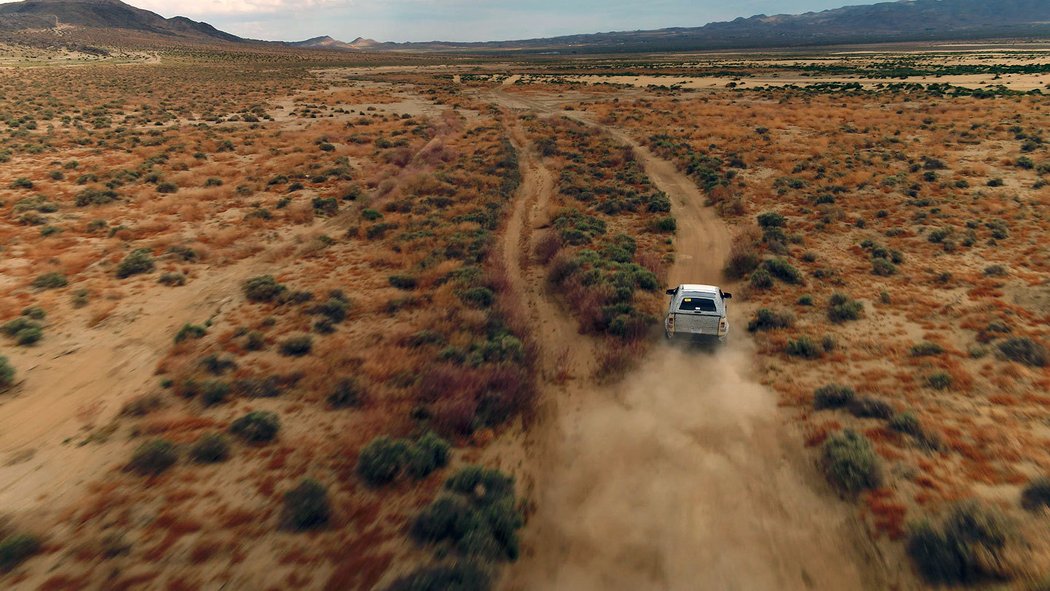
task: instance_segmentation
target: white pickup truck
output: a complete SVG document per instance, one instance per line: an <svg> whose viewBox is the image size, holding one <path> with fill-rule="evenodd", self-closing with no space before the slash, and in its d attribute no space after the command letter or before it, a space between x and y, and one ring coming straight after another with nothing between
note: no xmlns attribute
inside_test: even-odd
<svg viewBox="0 0 1050 591"><path fill-rule="evenodd" d="M698 340L713 339L717 338L719 342L726 343L729 331L729 324L727 316L727 301L733 294L725 293L718 287L709 285L683 284L666 292L671 298L665 321L665 333L668 339L687 338Z"/></svg>

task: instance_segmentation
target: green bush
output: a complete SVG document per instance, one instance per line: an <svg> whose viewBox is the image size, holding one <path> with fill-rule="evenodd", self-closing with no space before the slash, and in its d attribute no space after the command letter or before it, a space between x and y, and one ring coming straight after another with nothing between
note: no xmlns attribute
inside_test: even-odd
<svg viewBox="0 0 1050 591"><path fill-rule="evenodd" d="M1045 367L1048 362L1048 353L1046 347L1027 337L1020 337L1016 338L1012 338L999 344L998 347L1001 355L1007 359L1032 367Z"/></svg>
<svg viewBox="0 0 1050 591"><path fill-rule="evenodd" d="M3 538L0 542L0 572L8 572L12 570L39 551L41 546L39 540L34 536L23 534L14 534Z"/></svg>
<svg viewBox="0 0 1050 591"><path fill-rule="evenodd" d="M416 289L417 283L416 277L405 275L396 274L389 276L388 280L390 285L396 288L408 291Z"/></svg>
<svg viewBox="0 0 1050 591"><path fill-rule="evenodd" d="M767 260L763 263L764 268L773 276L789 284L798 284L802 283L802 274L794 267L784 259L779 258Z"/></svg>
<svg viewBox="0 0 1050 591"><path fill-rule="evenodd" d="M327 398L328 405L335 408L358 407L364 402L364 391L355 379L351 378L344 378L337 381L332 391Z"/></svg>
<svg viewBox="0 0 1050 591"><path fill-rule="evenodd" d="M189 454L192 460L198 463L215 463L222 462L228 459L230 446L227 438L221 434L217 433L211 433L202 436L193 444L189 451Z"/></svg>
<svg viewBox="0 0 1050 591"><path fill-rule="evenodd" d="M760 227L765 228L779 228L784 226L786 220L781 214L773 212L766 212L757 216L757 221Z"/></svg>
<svg viewBox="0 0 1050 591"><path fill-rule="evenodd" d="M861 302L854 300L843 294L834 294L830 299L827 315L829 320L835 323L858 320L864 308Z"/></svg>
<svg viewBox="0 0 1050 591"><path fill-rule="evenodd" d="M782 311L776 311L765 308L757 310L755 317L749 322L748 329L749 332L766 331L792 327L794 323L794 317L790 312Z"/></svg>
<svg viewBox="0 0 1050 591"><path fill-rule="evenodd" d="M288 527L300 531L319 528L327 524L330 516L330 511L326 488L321 484L311 479L303 479L297 487L285 493L284 498L284 512L282 520Z"/></svg>
<svg viewBox="0 0 1050 591"><path fill-rule="evenodd" d="M1022 491L1021 498L1021 504L1024 509L1031 511L1036 511L1050 506L1050 478L1046 477L1038 477L1029 482Z"/></svg>
<svg viewBox="0 0 1050 591"><path fill-rule="evenodd" d="M126 278L138 274L148 273L153 271L155 267L154 259L149 249L136 249L126 256L118 265L116 271L117 278Z"/></svg>
<svg viewBox="0 0 1050 591"><path fill-rule="evenodd" d="M491 587L491 578L485 570L470 562L457 562L452 564L422 567L403 577L396 580L388 587L386 591L488 591Z"/></svg>
<svg viewBox="0 0 1050 591"><path fill-rule="evenodd" d="M279 344L279 352L285 356L293 356L297 357L307 355L312 351L313 337L305 334L290 337L286 339Z"/></svg>
<svg viewBox="0 0 1050 591"><path fill-rule="evenodd" d="M199 339L204 337L207 333L207 328L200 325L195 325L187 323L182 326L174 338L175 343L180 343L188 339Z"/></svg>
<svg viewBox="0 0 1050 591"><path fill-rule="evenodd" d="M814 408L818 410L843 408L848 405L855 397L855 392L851 387L835 384L830 384L819 388L814 391Z"/></svg>
<svg viewBox="0 0 1050 591"><path fill-rule="evenodd" d="M41 275L35 278L32 283L32 287L39 289L55 289L64 287L68 285L68 282L66 278L63 274L56 272L50 272Z"/></svg>
<svg viewBox="0 0 1050 591"><path fill-rule="evenodd" d="M243 284L242 288L245 295L248 300L254 302L271 302L284 294L287 288L276 281L275 277L268 275L254 277L248 280Z"/></svg>
<svg viewBox="0 0 1050 591"><path fill-rule="evenodd" d="M675 218L671 216L666 216L653 220L649 225L650 231L661 233L675 233L677 229L677 223Z"/></svg>
<svg viewBox="0 0 1050 591"><path fill-rule="evenodd" d="M946 390L950 388L952 384L952 379L950 375L944 372L937 372L926 377L925 380L926 385L937 390Z"/></svg>
<svg viewBox="0 0 1050 591"><path fill-rule="evenodd" d="M924 521L912 527L907 544L907 552L916 563L923 576L931 583L973 583L985 580L1008 578L1011 573L1005 556L1006 548L1012 536L1012 525L997 512L971 501L955 505L939 527Z"/></svg>
<svg viewBox="0 0 1050 591"><path fill-rule="evenodd" d="M847 407L850 413L859 418L871 418L887 420L894 416L894 409L890 404L880 399L865 396L863 397L856 397L848 402Z"/></svg>
<svg viewBox="0 0 1050 591"><path fill-rule="evenodd" d="M784 350L788 355L810 359L816 359L821 357L824 351L821 346L817 345L812 339L806 336L802 336L797 339L789 339Z"/></svg>
<svg viewBox="0 0 1050 591"><path fill-rule="evenodd" d="M864 490L877 488L882 482L881 465L869 440L862 435L848 429L828 438L822 448L822 467L830 483L842 493L853 496Z"/></svg>
<svg viewBox="0 0 1050 591"><path fill-rule="evenodd" d="M774 283L772 275L765 268L759 268L752 273L750 279L750 284L752 288L761 290L764 289L768 289L772 287Z"/></svg>
<svg viewBox="0 0 1050 591"><path fill-rule="evenodd" d="M359 476L367 483L372 486L382 486L395 480L400 474L408 460L409 445L404 439L393 440L385 436L379 436L373 440L362 449L359 456L356 470Z"/></svg>
<svg viewBox="0 0 1050 591"><path fill-rule="evenodd" d="M225 402L231 392L231 388L228 383L216 380L210 380L201 384L201 402L206 406L212 406Z"/></svg>
<svg viewBox="0 0 1050 591"><path fill-rule="evenodd" d="M161 275L157 282L163 285L172 287L185 285L186 281L186 276L180 272L169 272Z"/></svg>
<svg viewBox="0 0 1050 591"><path fill-rule="evenodd" d="M923 342L913 346L910 351L911 355L916 357L929 356L934 356L942 354L945 350L939 344L930 342Z"/></svg>
<svg viewBox="0 0 1050 591"><path fill-rule="evenodd" d="M889 260L882 258L874 258L872 261L872 273L879 276L890 276L895 275L898 271L897 267Z"/></svg>
<svg viewBox="0 0 1050 591"><path fill-rule="evenodd" d="M414 445L409 448L407 460L407 472L416 479L422 479L437 470L446 466L449 461L451 447L449 443L433 433L428 432L416 441Z"/></svg>
<svg viewBox="0 0 1050 591"><path fill-rule="evenodd" d="M174 444L168 441L159 439L144 443L136 449L128 465L129 469L142 475L157 475L167 470L176 463L178 456Z"/></svg>
<svg viewBox="0 0 1050 591"><path fill-rule="evenodd" d="M0 392L14 385L16 373L14 367L10 364L9 359L5 356L0 355Z"/></svg>
<svg viewBox="0 0 1050 591"><path fill-rule="evenodd" d="M889 426L892 430L919 438L924 437L924 431L918 418L911 410L896 414L890 421Z"/></svg>
<svg viewBox="0 0 1050 591"><path fill-rule="evenodd" d="M253 411L234 421L230 427L230 431L247 442L258 443L268 442L275 439L280 429L280 423L277 415L271 412L261 411Z"/></svg>

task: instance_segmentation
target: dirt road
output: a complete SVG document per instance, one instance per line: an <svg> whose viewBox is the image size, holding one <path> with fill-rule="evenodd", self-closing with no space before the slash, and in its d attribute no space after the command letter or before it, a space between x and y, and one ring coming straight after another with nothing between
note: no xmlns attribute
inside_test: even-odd
<svg viewBox="0 0 1050 591"><path fill-rule="evenodd" d="M604 387L594 383L585 369L594 362L596 342L574 333L575 323L548 298L537 270L524 269L519 253L529 246L530 229L541 221L534 214L554 190L552 177L518 131L514 136L522 156L525 181L503 246L514 286L522 292L541 336L546 381L542 414L529 442L536 507L525 533L525 555L503 582L506 589L571 589L575 590L700 589L885 589L885 570L849 507L825 489L797 439L790 436L777 409L775 395L754 379L752 343L742 328L746 320L734 315L731 345L711 355L660 345L620 384ZM689 179L618 130L606 129L617 140L632 145L654 184L671 196L678 224L677 255L670 282L719 282L729 243L729 231ZM552 113L551 103L534 97L524 101L500 92L495 99L505 107ZM552 379L554 365L571 356L567 384ZM578 114L564 113L592 125Z"/></svg>

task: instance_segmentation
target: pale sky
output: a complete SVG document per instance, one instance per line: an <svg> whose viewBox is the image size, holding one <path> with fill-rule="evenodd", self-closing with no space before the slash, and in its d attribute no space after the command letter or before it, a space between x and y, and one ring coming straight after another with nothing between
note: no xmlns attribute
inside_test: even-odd
<svg viewBox="0 0 1050 591"><path fill-rule="evenodd" d="M182 16L205 21L225 31L248 38L291 41L326 35L348 42L359 36L384 41L480 41L522 39L582 33L699 26L711 22L758 14L790 14L835 8L848 4L871 4L873 0L485 0L124 0L136 6L156 12L166 17Z"/></svg>

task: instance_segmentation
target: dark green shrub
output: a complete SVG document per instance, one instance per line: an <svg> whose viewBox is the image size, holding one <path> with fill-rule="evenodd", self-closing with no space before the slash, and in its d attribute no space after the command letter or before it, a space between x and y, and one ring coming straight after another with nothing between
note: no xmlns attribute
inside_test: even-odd
<svg viewBox="0 0 1050 591"><path fill-rule="evenodd" d="M493 291L485 287L475 287L463 291L459 295L460 299L468 305L478 308L488 308L492 306L495 301L495 295Z"/></svg>
<svg viewBox="0 0 1050 591"><path fill-rule="evenodd" d="M279 344L279 352L285 356L303 356L308 354L312 351L313 337L309 335L297 335L286 339Z"/></svg>
<svg viewBox="0 0 1050 591"><path fill-rule="evenodd" d="M212 433L201 436L191 447L189 453L192 460L198 463L215 463L222 462L228 459L229 455L229 442L226 437L218 433Z"/></svg>
<svg viewBox="0 0 1050 591"><path fill-rule="evenodd" d="M418 479L424 478L436 470L444 467L448 464L451 447L448 442L434 434L428 432L419 439L408 450L407 470L410 475Z"/></svg>
<svg viewBox="0 0 1050 591"><path fill-rule="evenodd" d="M861 302L854 300L843 294L834 294L829 301L829 306L827 314L829 320L835 323L858 320L864 308Z"/></svg>
<svg viewBox="0 0 1050 591"><path fill-rule="evenodd" d="M276 299L284 293L287 288L276 281L274 277L269 275L255 277L248 280L243 284L243 292L248 300L254 302L270 302Z"/></svg>
<svg viewBox="0 0 1050 591"><path fill-rule="evenodd" d="M330 512L326 487L311 479L303 479L297 487L285 493L284 498L284 512L282 520L288 527L300 531L319 528L328 523Z"/></svg>
<svg viewBox="0 0 1050 591"><path fill-rule="evenodd" d="M157 283L168 286L181 286L186 284L186 276L180 272L169 272L161 275Z"/></svg>
<svg viewBox="0 0 1050 591"><path fill-rule="evenodd" d="M343 378L337 381L332 391L327 398L328 405L334 408L360 407L364 400L364 391L355 379L351 378Z"/></svg>
<svg viewBox="0 0 1050 591"><path fill-rule="evenodd" d="M1011 526L1004 517L997 512L971 501L956 505L938 528L926 521L911 528L907 545L907 553L916 562L922 575L931 583L971 583L989 579L1006 578L1011 574L1005 555L1006 547L1012 536Z"/></svg>
<svg viewBox="0 0 1050 591"><path fill-rule="evenodd" d="M165 440L152 440L141 445L136 449L128 465L129 469L142 475L157 475L165 471L174 465L178 457L174 444Z"/></svg>
<svg viewBox="0 0 1050 591"><path fill-rule="evenodd" d="M157 185L157 192L163 194L172 194L177 192L179 188L175 183L169 182L162 182Z"/></svg>
<svg viewBox="0 0 1050 591"><path fill-rule="evenodd" d="M818 410L842 408L848 405L855 398L855 392L851 387L835 384L830 384L819 388L814 391L814 408Z"/></svg>
<svg viewBox="0 0 1050 591"><path fill-rule="evenodd" d="M1021 498L1021 504L1024 509L1031 511L1036 511L1050 506L1050 478L1046 477L1038 477L1029 482L1022 491Z"/></svg>
<svg viewBox="0 0 1050 591"><path fill-rule="evenodd" d="M755 317L749 322L748 331L753 332L774 330L784 328L789 328L794 325L794 317L790 312L782 311L775 311L763 308L757 311Z"/></svg>
<svg viewBox="0 0 1050 591"><path fill-rule="evenodd" d="M32 281L32 287L39 289L55 289L64 287L68 285L68 282L66 278L63 274L55 272L51 272L40 275Z"/></svg>
<svg viewBox="0 0 1050 591"><path fill-rule="evenodd" d="M892 406L883 400L865 396L854 398L848 402L847 407L850 413L859 418L871 418L887 420L894 416L894 410Z"/></svg>
<svg viewBox="0 0 1050 591"><path fill-rule="evenodd" d="M1027 337L1017 337L1002 342L998 346L1001 355L1009 360L1033 367L1045 367L1048 362L1048 353L1046 347Z"/></svg>
<svg viewBox="0 0 1050 591"><path fill-rule="evenodd" d="M875 258L872 260L873 274L880 276L891 276L897 273L897 268L893 263L886 259L882 258Z"/></svg>
<svg viewBox="0 0 1050 591"><path fill-rule="evenodd" d="M329 299L312 307L309 313L322 315L332 322L337 323L344 321L347 315L349 304L345 298L330 297Z"/></svg>
<svg viewBox="0 0 1050 591"><path fill-rule="evenodd" d="M393 440L385 436L381 436L374 439L362 449L359 456L356 470L359 476L367 483L372 486L379 486L390 483L399 476L408 459L409 445L405 440Z"/></svg>
<svg viewBox="0 0 1050 591"><path fill-rule="evenodd" d="M14 385L16 372L6 356L0 355L0 392Z"/></svg>
<svg viewBox="0 0 1050 591"><path fill-rule="evenodd" d="M38 539L34 536L23 534L14 534L3 538L0 542L0 572L7 572L11 571L40 550L41 545Z"/></svg>
<svg viewBox="0 0 1050 591"><path fill-rule="evenodd" d="M215 380L210 380L201 384L201 402L206 406L211 406L219 404L227 400L231 390L229 383Z"/></svg>
<svg viewBox="0 0 1050 591"><path fill-rule="evenodd" d="M924 431L918 418L912 411L906 411L895 415L889 422L889 426L892 430L919 438L924 437Z"/></svg>
<svg viewBox="0 0 1050 591"><path fill-rule="evenodd" d="M513 478L496 469L490 469L472 465L462 468L446 481L445 488L458 493L469 496L476 501L484 503L497 501L513 495L514 485Z"/></svg>
<svg viewBox="0 0 1050 591"><path fill-rule="evenodd" d="M812 296L807 294L800 297L797 301L797 305L804 306L813 306L814 302Z"/></svg>
<svg viewBox="0 0 1050 591"><path fill-rule="evenodd" d="M20 329L14 336L17 344L21 346L28 346L36 343L42 339L43 335L42 327L36 324Z"/></svg>
<svg viewBox="0 0 1050 591"><path fill-rule="evenodd" d="M750 284L753 289L768 289L772 287L774 282L771 274L763 268L759 268L752 273L750 279Z"/></svg>
<svg viewBox="0 0 1050 591"><path fill-rule="evenodd" d="M147 273L152 272L155 266L153 262L153 257L148 248L140 248L132 251L117 266L117 278L122 279L143 273Z"/></svg>
<svg viewBox="0 0 1050 591"><path fill-rule="evenodd" d="M234 421L230 427L230 431L247 442L258 443L269 442L276 438L280 428L280 421L275 413L263 411L253 411Z"/></svg>
<svg viewBox="0 0 1050 591"><path fill-rule="evenodd" d="M848 429L826 439L822 449L822 467L830 483L842 493L853 496L864 490L877 488L882 482L881 468L880 463L869 440L862 435Z"/></svg>
<svg viewBox="0 0 1050 591"><path fill-rule="evenodd" d="M760 227L765 228L779 228L784 226L786 220L781 214L773 212L766 212L757 216L757 221Z"/></svg>
<svg viewBox="0 0 1050 591"><path fill-rule="evenodd" d="M766 270L773 276L789 284L798 284L802 283L802 276L799 271L784 259L778 258L766 260L763 265Z"/></svg>
<svg viewBox="0 0 1050 591"><path fill-rule="evenodd" d="M407 275L391 275L388 279L391 286L400 289L408 291L409 290L414 290L417 285L417 281L415 277Z"/></svg>
<svg viewBox="0 0 1050 591"><path fill-rule="evenodd" d="M939 344L931 342L923 342L913 346L910 351L911 355L916 357L929 356L934 356L942 354L944 350Z"/></svg>
<svg viewBox="0 0 1050 591"><path fill-rule="evenodd" d="M30 319L33 320L41 321L45 319L47 315L45 310L38 306L31 306L23 309L21 315Z"/></svg>
<svg viewBox="0 0 1050 591"><path fill-rule="evenodd" d="M256 331L250 331L245 338L245 349L249 351L260 351L266 348L266 341L265 336L263 333Z"/></svg>
<svg viewBox="0 0 1050 591"><path fill-rule="evenodd" d="M789 339L786 346L785 351L788 355L810 359L820 358L823 353L822 348L805 335L796 339Z"/></svg>
<svg viewBox="0 0 1050 591"><path fill-rule="evenodd" d="M650 222L649 227L650 231L661 233L675 233L677 229L677 223L675 218L671 216L666 216L654 220Z"/></svg>
<svg viewBox="0 0 1050 591"><path fill-rule="evenodd" d="M175 343L180 343L188 339L199 339L204 337L207 333L206 327L199 325L195 325L187 323L179 330L174 338Z"/></svg>
<svg viewBox="0 0 1050 591"><path fill-rule="evenodd" d="M925 378L926 385L934 389L941 390L945 390L951 387L952 383L952 379L950 375L944 372L939 372L930 375Z"/></svg>
<svg viewBox="0 0 1050 591"><path fill-rule="evenodd" d="M469 562L458 562L454 564L422 567L395 581L388 587L386 591L488 591L491 587L491 578L485 570Z"/></svg>

